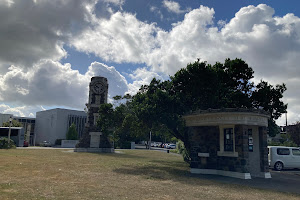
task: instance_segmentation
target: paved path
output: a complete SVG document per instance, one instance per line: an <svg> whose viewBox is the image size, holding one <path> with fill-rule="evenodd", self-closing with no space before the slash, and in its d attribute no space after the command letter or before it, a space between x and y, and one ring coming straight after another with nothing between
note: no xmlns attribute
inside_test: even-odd
<svg viewBox="0 0 300 200"><path fill-rule="evenodd" d="M272 178L271 179L257 178L253 178L249 180L238 179L234 178L227 177L215 175L195 175L203 178L220 182L247 186L256 188L272 190L283 192L295 193L300 195L300 170L292 171L283 171L279 172L271 170L271 174Z"/></svg>
<svg viewBox="0 0 300 200"><path fill-rule="evenodd" d="M35 146L31 146L29 147L17 147L17 149L57 149L66 150L64 149L69 150L74 150L74 148L68 148L54 147L56 146L52 147L45 147Z"/></svg>

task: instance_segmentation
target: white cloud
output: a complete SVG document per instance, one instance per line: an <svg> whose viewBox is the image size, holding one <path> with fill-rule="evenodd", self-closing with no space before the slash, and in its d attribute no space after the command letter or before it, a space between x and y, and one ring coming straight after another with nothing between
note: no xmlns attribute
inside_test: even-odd
<svg viewBox="0 0 300 200"><path fill-rule="evenodd" d="M109 3L110 3L121 6L125 3L125 0L103 0L104 2Z"/></svg>
<svg viewBox="0 0 300 200"><path fill-rule="evenodd" d="M132 95L136 94L142 85L147 85L151 82L153 78L155 78L162 81L168 79L168 77L162 74L159 74L153 71L149 71L148 69L144 67L145 68L140 68L136 69L133 73L129 75L130 77L133 81L133 83L128 84L129 91L127 92Z"/></svg>
<svg viewBox="0 0 300 200"><path fill-rule="evenodd" d="M173 25L172 31L168 32L160 30L157 33L157 39L160 43L159 48L154 49L148 58L150 58L145 62L156 71L160 71L170 75L174 74L178 70L186 65L187 63L195 61L198 57L205 59L204 54L200 51L204 50L206 55L210 54L210 49L213 48L213 43L214 34L216 34L216 29L208 29L207 26L213 24L213 20L214 10L203 6L198 9L193 10L186 14L184 20Z"/></svg>
<svg viewBox="0 0 300 200"><path fill-rule="evenodd" d="M150 11L159 16L162 21L163 19L164 18L162 12L159 10L160 9L154 6L151 6L150 9Z"/></svg>
<svg viewBox="0 0 300 200"><path fill-rule="evenodd" d="M87 83L87 79L77 71L72 70L70 65L68 64L63 65L58 62L47 60L43 60L27 70L20 67L14 66L10 67L10 71L0 78L0 83L1 87L0 92L3 101L8 102L14 102L19 104L32 105L46 105L50 106L55 105L63 105L71 107L79 107L79 104L85 101L86 94L81 95L82 91L86 93Z"/></svg>
<svg viewBox="0 0 300 200"><path fill-rule="evenodd" d="M95 28L84 32L80 37L74 39L73 44L78 50L90 53L94 53L108 61L123 62L145 63L152 72L173 75L176 71L199 58L203 61L208 61L210 64L219 61L223 62L228 57L232 59L237 57L243 59L254 69L255 73L256 81L263 79L268 81L272 84L277 84L286 83L288 90L285 94L287 100L293 97L299 99L300 96L297 88L300 82L299 78L300 72L298 65L298 56L300 52L300 18L291 14L287 14L282 17L274 17L274 9L264 4L256 6L250 6L241 8L231 20L227 24L224 20L218 24L214 24L214 9L203 6L193 10L186 14L183 21L173 24L173 28L169 31L162 30L154 24L147 24L136 19L134 14L117 12L113 14L109 20L99 20L96 24ZM288 102L290 107L293 107L294 102ZM284 67L285 73L281 73ZM300 109L295 112L299 113Z"/></svg>
<svg viewBox="0 0 300 200"><path fill-rule="evenodd" d="M299 86L300 69L297 64L300 51L300 18L290 13L282 17L274 16L275 10L267 5L249 6L241 8L229 22L221 21L214 23L214 9L203 6L186 13L183 20L173 24L172 29L168 31L162 29L155 23L140 22L134 14L119 11L115 12L112 7L105 5L100 9L102 13L97 13L95 8L100 2L122 7L124 0L108 0L98 1L94 0L76 1L68 0L38 1L8 0L0 2L0 72L0 101L5 102L14 102L23 105L57 105L81 108L87 100L87 86L92 75L99 75L108 77L111 90L110 97L129 91L132 93L138 89L140 85L149 83L153 76L164 78L168 75L173 75L176 71L199 58L213 64L217 61L223 62L228 57L233 59L237 57L245 60L255 70L255 82L263 78L273 84L285 82L288 89L285 95L285 101L290 104L288 109L291 121L299 119L300 109L297 105L297 101L300 97ZM121 63L125 62L141 64L144 68L135 70L130 77L134 82L129 84L123 76L113 68L101 63L92 63L86 74L81 74L68 64L63 64L58 61L66 55L63 45L73 46L80 52L92 53L106 61ZM164 0L164 4L170 11L179 13L183 11L178 3Z"/></svg>
<svg viewBox="0 0 300 200"><path fill-rule="evenodd" d="M36 112L38 108L37 106L17 106L15 107L9 106L5 104L0 104L0 113L9 114L13 114L15 116L23 117L27 116L30 117L34 117Z"/></svg>
<svg viewBox="0 0 300 200"><path fill-rule="evenodd" d="M18 116L30 116L37 111L45 109L42 105L46 107L52 106L67 107L79 109L83 109L87 100L88 84L92 75L110 76L120 80L118 86L111 85L111 89L116 89L115 91L111 91L110 94L118 93L128 91L121 83L124 78L111 67L94 63L88 70L86 74L81 74L76 70L71 69L71 64L62 64L58 61L67 54L63 47L64 44L68 44L70 38L74 37L88 26L92 25L96 17L94 13L97 0L84 0L80 1L66 0L56 0L50 1L42 0L38 1L32 0L8 0L4 1L0 1L0 55L0 101L4 103L8 108L0 110L0 112L11 112ZM109 4L120 6L124 4L124 0L105 0L99 2L104 14L111 11ZM12 104L21 106L7 106ZM112 79L108 81L114 83ZM105 17L102 13L101 17ZM98 69L102 67L102 71ZM115 77L113 73L117 74Z"/></svg>
<svg viewBox="0 0 300 200"><path fill-rule="evenodd" d="M0 6L1 4L5 6L10 7L14 4L14 1L12 0L4 0L0 1Z"/></svg>
<svg viewBox="0 0 300 200"><path fill-rule="evenodd" d="M184 13L191 10L189 9L191 8L189 8L185 10L181 10L179 3L178 3L174 1L164 0L163 2L163 6L167 8L169 10L167 11L173 12L177 14Z"/></svg>
<svg viewBox="0 0 300 200"><path fill-rule="evenodd" d="M159 72L163 72L167 74L172 74L189 62L194 61L197 57L202 57L201 49L209 50L207 46L213 42L214 36L209 34L218 34L216 29L209 29L209 33L205 32L208 30L207 25L211 25L213 21L214 10L203 6L198 9L196 9L185 15L184 21L174 24L171 31L167 32L157 27L155 23L149 24L140 21L133 15L129 13L125 13L117 12L112 15L110 19L102 19L98 21L95 27L88 29L79 36L74 38L72 42L73 46L78 50L88 53L92 53L108 61L119 62L145 63L155 71ZM216 46L210 54L214 55L214 50L219 48ZM203 43L203 47L198 45ZM206 37L212 37L211 39Z"/></svg>
<svg viewBox="0 0 300 200"><path fill-rule="evenodd" d="M108 20L104 19L98 20L98 24L90 28L85 31L79 36L73 38L72 43L77 50L82 51L88 53L93 53L98 56L106 60L112 60L119 63L124 62L128 62L139 63L145 61L152 49L156 48L157 42L152 34L156 32L158 28L153 24L149 24L139 21L134 15L127 13L115 12Z"/></svg>
<svg viewBox="0 0 300 200"><path fill-rule="evenodd" d="M66 55L63 45L67 41L69 37L76 35L79 31L90 23L86 20L90 17L87 7L94 4L95 0L76 1L70 0L53 0L49 1L43 0L38 1L28 0L6 0L0 4L0 31L1 35L0 40L0 58L1 62L10 64L21 65L24 67L30 67L33 63L37 62L41 59L47 59L58 60Z"/></svg>
<svg viewBox="0 0 300 200"><path fill-rule="evenodd" d="M1 101L33 106L35 105L54 106L65 106L78 109L83 109L85 104L88 100L88 86L92 76L103 76L108 78L109 86L109 97L111 98L116 95L123 95L128 91L127 82L123 76L112 67L109 67L101 63L93 62L84 76L76 70L71 70L71 65L67 63L63 65L58 62L48 60L44 60L37 64L32 68L26 71L20 67L11 66L10 71L0 78L0 91Z"/></svg>
<svg viewBox="0 0 300 200"><path fill-rule="evenodd" d="M124 95L128 90L128 85L126 80L124 76L119 73L113 66L110 67L102 63L97 62L93 62L90 67L89 67L87 72L84 76L89 78L89 79L94 76L102 76L107 78L108 79L109 89L109 93L108 93L110 101L111 101L114 96L119 95Z"/></svg>

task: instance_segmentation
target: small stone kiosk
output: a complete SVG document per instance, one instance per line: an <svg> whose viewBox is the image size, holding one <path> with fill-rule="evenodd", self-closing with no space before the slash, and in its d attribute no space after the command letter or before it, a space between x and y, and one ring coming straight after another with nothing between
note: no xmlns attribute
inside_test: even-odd
<svg viewBox="0 0 300 200"><path fill-rule="evenodd" d="M218 109L214 110L211 109L203 111L198 111L184 116L188 128L191 147L191 173L204 174L214 174L244 179L251 179L251 177L255 177L272 178L269 172L268 163L267 140L267 130L269 114L262 110L246 109Z"/></svg>
<svg viewBox="0 0 300 200"><path fill-rule="evenodd" d="M108 89L108 83L107 78L103 77L92 77L89 87L89 100L87 104L86 104L88 111L87 121L82 138L80 140L74 152L105 152L110 153L114 152L114 148L108 138L100 132L99 127L97 127L97 120L99 116L99 108L101 104L107 103Z"/></svg>

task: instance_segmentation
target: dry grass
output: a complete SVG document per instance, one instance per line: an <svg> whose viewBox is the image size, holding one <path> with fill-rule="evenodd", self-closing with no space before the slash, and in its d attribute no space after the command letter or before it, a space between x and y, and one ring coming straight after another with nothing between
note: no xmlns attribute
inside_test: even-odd
<svg viewBox="0 0 300 200"><path fill-rule="evenodd" d="M299 199L299 196L270 191L255 189L243 186L219 183L193 176L189 172L188 165L183 162L181 157L174 155L155 151L137 150L122 150L121 153L109 154L78 153L70 152L63 150L27 150L15 149L17 150L0 150L0 199L73 199L158 199L162 200L167 199L249 199Z"/></svg>

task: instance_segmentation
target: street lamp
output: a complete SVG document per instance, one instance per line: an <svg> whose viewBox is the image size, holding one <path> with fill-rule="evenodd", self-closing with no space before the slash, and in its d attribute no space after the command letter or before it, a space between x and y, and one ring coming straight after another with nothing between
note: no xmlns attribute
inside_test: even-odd
<svg viewBox="0 0 300 200"><path fill-rule="evenodd" d="M9 122L9 127L8 140L10 142L11 128L12 122L12 118L10 115Z"/></svg>

